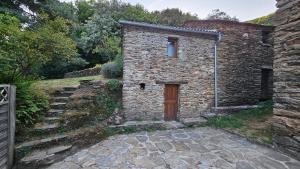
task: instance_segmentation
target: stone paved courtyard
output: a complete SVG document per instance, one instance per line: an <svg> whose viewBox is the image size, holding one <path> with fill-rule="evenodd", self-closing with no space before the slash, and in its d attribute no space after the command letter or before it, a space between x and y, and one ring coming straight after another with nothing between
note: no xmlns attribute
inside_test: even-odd
<svg viewBox="0 0 300 169"><path fill-rule="evenodd" d="M48 169L112 169L140 169L144 168L149 169L220 169L226 168L249 169L300 169L300 162L286 156L271 149L258 145L253 144L240 137L227 133L223 131L204 127L205 128L184 129L150 132L143 132L126 135L121 135L113 136L87 149L81 151L67 158L63 161L50 166Z"/></svg>

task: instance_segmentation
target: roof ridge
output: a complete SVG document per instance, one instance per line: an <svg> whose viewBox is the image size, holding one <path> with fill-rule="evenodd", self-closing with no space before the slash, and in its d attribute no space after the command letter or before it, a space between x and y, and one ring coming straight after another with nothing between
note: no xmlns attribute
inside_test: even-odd
<svg viewBox="0 0 300 169"><path fill-rule="evenodd" d="M124 25L128 25L137 26L153 28L169 30L176 31L188 32L193 33L198 33L214 35L218 35L220 33L215 29L203 29L188 27L170 26L167 25L157 24L142 22L131 21L125 20L119 20L119 23Z"/></svg>

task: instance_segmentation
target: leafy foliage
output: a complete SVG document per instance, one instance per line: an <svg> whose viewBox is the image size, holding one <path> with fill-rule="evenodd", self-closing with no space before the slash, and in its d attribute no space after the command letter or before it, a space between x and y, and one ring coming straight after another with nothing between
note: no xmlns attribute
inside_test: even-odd
<svg viewBox="0 0 300 169"><path fill-rule="evenodd" d="M107 63L103 65L102 64L102 69L101 71L104 77L109 78L118 78L122 76L122 70L123 72L122 68L116 63L114 62L110 62L108 63Z"/></svg>
<svg viewBox="0 0 300 169"><path fill-rule="evenodd" d="M112 79L107 82L107 87L108 85L109 90L114 91L116 91L120 89L121 85L119 81L120 80Z"/></svg>
<svg viewBox="0 0 300 169"><path fill-rule="evenodd" d="M247 22L249 23L258 24L272 26L274 23L273 19L275 14L274 13L264 16L248 21Z"/></svg>
<svg viewBox="0 0 300 169"><path fill-rule="evenodd" d="M171 8L173 9L167 9L163 10L160 12L158 11L154 12L154 15L156 15L158 22L159 23L167 25L175 26L179 26L183 25L185 21L190 20L198 20L198 19L197 15L193 15L189 13L185 13L180 10L181 9L175 8Z"/></svg>
<svg viewBox="0 0 300 169"><path fill-rule="evenodd" d="M111 116L115 109L121 109L122 107L121 101L122 95L121 97L122 91L121 93L122 89L121 85L118 80L110 80L106 85L106 87L99 92L96 97L94 105L95 105L94 109L94 113L95 111L96 115L100 115L105 119Z"/></svg>
<svg viewBox="0 0 300 169"><path fill-rule="evenodd" d="M224 20L235 21L239 21L239 19L238 18L234 16L235 17L232 17L226 13L222 11L219 9L216 9L212 10L212 12L210 14L209 13L206 19L213 20Z"/></svg>
<svg viewBox="0 0 300 169"><path fill-rule="evenodd" d="M37 90L32 88L31 86L32 82L30 81L23 81L19 82L16 82L16 86L17 88L16 93L17 97L16 104L17 102L16 113L16 119L17 127L20 131L23 127L28 127L38 122L42 115L43 112L47 110L49 104L48 101L47 97L42 93Z"/></svg>
<svg viewBox="0 0 300 169"><path fill-rule="evenodd" d="M4 65L0 67L1 77L4 77L7 82L14 82L17 78L22 76L25 77L36 75L41 67L59 56L61 60L62 59L69 60L77 55L75 42L71 39L67 37L68 29L67 23L64 19L59 17L54 20L49 20L45 15L40 26L35 30L26 30L20 28L20 23L18 19L12 16L5 14L0 14L0 31L1 35L0 40L0 65Z"/></svg>

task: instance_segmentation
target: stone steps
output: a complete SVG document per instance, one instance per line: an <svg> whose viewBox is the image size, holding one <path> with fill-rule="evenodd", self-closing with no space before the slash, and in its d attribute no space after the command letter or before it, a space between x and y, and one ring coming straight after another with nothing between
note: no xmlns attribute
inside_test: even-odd
<svg viewBox="0 0 300 169"><path fill-rule="evenodd" d="M50 109L45 115L45 117L56 117L60 115L64 112L64 110L58 109Z"/></svg>
<svg viewBox="0 0 300 169"><path fill-rule="evenodd" d="M68 136L63 134L61 135L49 136L49 137L41 139L38 139L26 142L20 144L15 146L16 151L20 151L28 149L32 150L33 149L47 147L47 145L55 145L59 143L60 142L64 141L68 139Z"/></svg>
<svg viewBox="0 0 300 169"><path fill-rule="evenodd" d="M35 136L32 141L28 141L15 146L17 158L22 160L18 160L18 165L23 169L37 169L51 164L58 161L62 160L65 156L74 151L74 145L69 143L75 140L83 139L78 135L83 135L85 134L79 131L75 134L71 131L62 135L60 130L60 125L61 116L64 112L65 107L70 97L78 87L64 87L63 90L55 92L51 100L50 109L46 114L42 122L35 125L33 129L32 128L30 132Z"/></svg>
<svg viewBox="0 0 300 169"><path fill-rule="evenodd" d="M51 109L63 110L65 108L66 104L67 103L57 102L53 102L55 103L51 103L50 106Z"/></svg>
<svg viewBox="0 0 300 169"><path fill-rule="evenodd" d="M35 168L49 165L57 161L62 159L63 155L63 153L71 149L72 147L72 145L61 145L52 147L46 149L36 150L28 154L19 161L19 165L25 167L27 166L31 168Z"/></svg>
<svg viewBox="0 0 300 169"><path fill-rule="evenodd" d="M56 97L67 97L71 96L74 92L75 91L58 91L53 95Z"/></svg>
<svg viewBox="0 0 300 169"><path fill-rule="evenodd" d="M60 124L59 126L59 123L55 123L51 124L44 122L42 123L38 123L36 124L31 132L33 132L37 134L41 134L43 135L52 133L56 132L59 128Z"/></svg>
<svg viewBox="0 0 300 169"><path fill-rule="evenodd" d="M59 122L61 118L59 117L46 117L42 120L45 122L49 124L58 123Z"/></svg>
<svg viewBox="0 0 300 169"><path fill-rule="evenodd" d="M67 103L67 102L69 99L69 97L54 97L53 100L55 102Z"/></svg>
<svg viewBox="0 0 300 169"><path fill-rule="evenodd" d="M78 87L64 87L63 90L66 91L74 91L78 89Z"/></svg>

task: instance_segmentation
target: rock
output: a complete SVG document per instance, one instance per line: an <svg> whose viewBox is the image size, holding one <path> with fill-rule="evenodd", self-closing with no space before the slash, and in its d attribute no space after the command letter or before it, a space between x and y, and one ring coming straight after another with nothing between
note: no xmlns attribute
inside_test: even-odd
<svg viewBox="0 0 300 169"><path fill-rule="evenodd" d="M123 123L124 121L123 115L121 111L117 108L116 108L111 116L110 118L109 116L108 123L110 125L119 125Z"/></svg>
<svg viewBox="0 0 300 169"><path fill-rule="evenodd" d="M185 125L199 125L204 124L208 121L207 120L201 117L197 117L199 118L185 118L180 121Z"/></svg>
<svg viewBox="0 0 300 169"><path fill-rule="evenodd" d="M172 145L170 143L166 142L160 142L162 143L157 143L155 144L160 151L165 152L170 151L168 150L172 149Z"/></svg>

